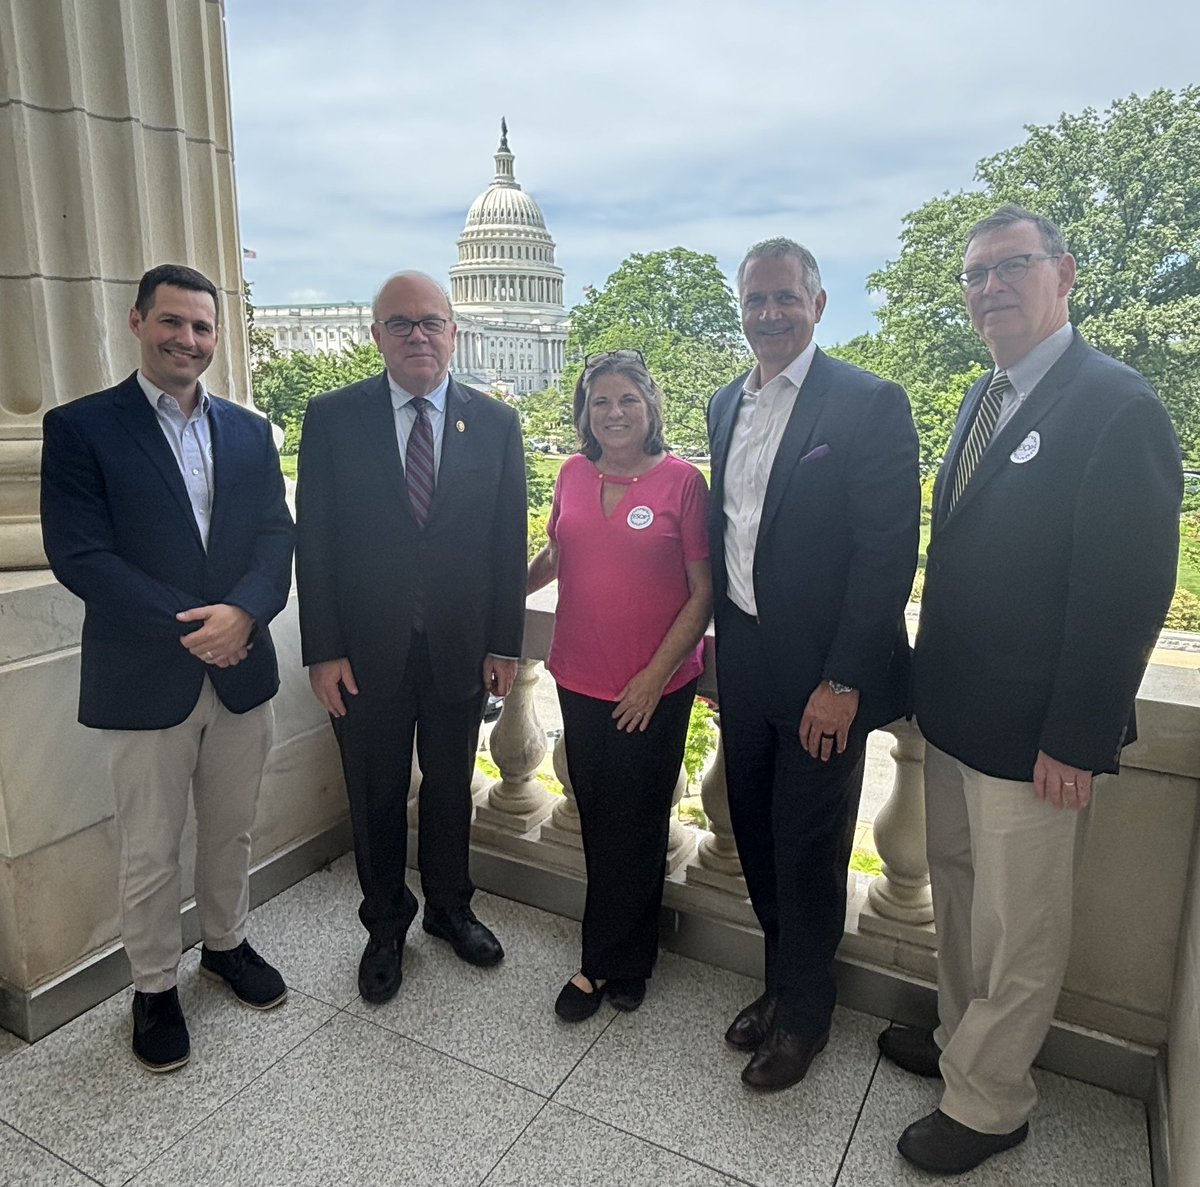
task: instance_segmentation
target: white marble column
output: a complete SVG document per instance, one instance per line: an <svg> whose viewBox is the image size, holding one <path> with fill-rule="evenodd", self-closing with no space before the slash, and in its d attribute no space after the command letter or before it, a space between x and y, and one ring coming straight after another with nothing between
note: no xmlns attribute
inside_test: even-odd
<svg viewBox="0 0 1200 1187"><path fill-rule="evenodd" d="M521 660L513 687L505 699L503 709L489 739L489 749L502 777L489 787L486 802L478 805L476 816L480 824L520 834L527 832L550 815L555 799L535 775L546 752L546 734L537 717L533 694L537 681L539 660Z"/></svg>
<svg viewBox="0 0 1200 1187"><path fill-rule="evenodd" d="M702 805L709 822L709 831L700 839L693 862L687 867L686 876L689 883L698 883L722 890L741 899L748 895L733 834L729 809L722 738L719 733L714 760L701 781Z"/></svg>
<svg viewBox="0 0 1200 1187"><path fill-rule="evenodd" d="M38 509L41 421L44 410L112 383L137 366L136 344L125 322L141 274L156 263L181 261L209 275L222 294L223 344L205 378L215 391L249 403L240 248L236 212L222 0L108 0L96 4L67 0L0 0L0 40L4 61L0 84L0 305L5 311L5 347L0 353L0 568L43 567Z"/></svg>
<svg viewBox="0 0 1200 1187"><path fill-rule="evenodd" d="M925 742L916 725L910 721L898 720L884 728L897 739L891 751L896 767L891 795L876 817L873 828L875 844L883 863L883 873L872 881L868 891L868 900L871 912L864 911L860 917L860 928L865 931L881 929L871 917L871 913L885 920L905 925L923 925L932 922L933 914L926 849L923 765ZM882 930L891 933L894 929L885 926Z"/></svg>

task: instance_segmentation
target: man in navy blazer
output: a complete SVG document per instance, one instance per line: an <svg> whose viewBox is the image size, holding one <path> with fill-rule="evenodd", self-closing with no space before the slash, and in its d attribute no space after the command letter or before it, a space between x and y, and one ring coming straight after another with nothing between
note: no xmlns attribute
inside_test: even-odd
<svg viewBox="0 0 1200 1187"><path fill-rule="evenodd" d="M925 769L928 851L937 928L940 1026L934 1031L893 1028L879 1036L883 1053L906 1069L946 1081L940 1108L906 1128L898 1147L915 1165L937 1173L959 1173L1024 1140L1037 1095L1030 1069L1051 1024L1069 953L1073 882L1096 776L1117 771L1121 748L1135 738L1134 699L1175 587L1181 481L1179 449L1167 412L1143 376L1088 346L1069 323L1068 300L1077 270L1058 227L1030 211L1008 205L975 226L968 236L962 276L968 312L996 365L966 395L935 489L933 523L914 664L914 710L927 742Z"/></svg>
<svg viewBox="0 0 1200 1187"><path fill-rule="evenodd" d="M715 394L708 409L713 471L710 515L720 719L732 822L750 897L765 938L765 992L737 1015L726 1035L727 1043L753 1054L741 1077L752 1089L780 1089L798 1082L827 1041L836 994L834 956L844 930L847 870L861 789L867 733L906 713L909 651L903 616L916 565L919 527L918 446L908 401L900 386L822 354L812 339L826 300L815 258L792 240L774 239L751 247L737 274L744 331L758 366Z"/></svg>
<svg viewBox="0 0 1200 1187"><path fill-rule="evenodd" d="M45 549L57 579L86 603L82 636L79 721L101 731L114 786L119 833L122 936L134 978L133 1053L152 1071L168 1071L187 1062L191 1047L176 988L181 943L179 846L191 788L197 825L195 892L202 939L201 971L227 983L242 1003L265 1010L286 997L283 979L245 940L251 831L272 724L269 701L279 686L268 622L285 606L290 587L293 528L270 426L264 418L206 391L200 377L211 362L218 338L217 291L207 277L183 265L161 265L143 275L128 322L140 345L140 369L115 387L61 405L45 415L40 511Z"/></svg>
<svg viewBox="0 0 1200 1187"><path fill-rule="evenodd" d="M363 999L377 1004L394 997L401 983L403 945L418 904L406 884L407 800L415 738L421 773L418 846L426 931L448 941L462 959L483 967L501 960L503 947L470 908L469 841L472 776L485 694L506 695L515 676L524 626L526 523L524 456L516 414L502 402L456 383L448 373L457 331L448 297L438 283L422 273L402 272L386 281L375 300L372 333L387 366L382 374L316 398L308 405L299 452L297 574L303 655L314 693L331 717L344 765L362 899L359 915L368 935L357 978Z"/></svg>

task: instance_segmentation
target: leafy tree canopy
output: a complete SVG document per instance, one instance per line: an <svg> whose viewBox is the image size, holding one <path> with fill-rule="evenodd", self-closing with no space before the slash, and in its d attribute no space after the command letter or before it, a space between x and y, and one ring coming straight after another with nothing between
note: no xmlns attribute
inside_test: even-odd
<svg viewBox="0 0 1200 1187"><path fill-rule="evenodd" d="M1046 126L1028 126L1024 143L978 162L978 189L936 197L904 218L900 256L873 274L867 283L886 298L878 313L880 330L835 352L901 380L910 391L918 421L927 421L921 444L927 461L944 450L947 414L944 408L924 405L923 385L941 403L991 359L971 327L957 280L968 227L1005 202L1017 202L1060 224L1080 269L1071 301L1072 319L1090 342L1142 371L1162 395L1186 450L1195 451L1200 437L1200 157L1200 86L1116 100L1102 113L1090 108Z"/></svg>

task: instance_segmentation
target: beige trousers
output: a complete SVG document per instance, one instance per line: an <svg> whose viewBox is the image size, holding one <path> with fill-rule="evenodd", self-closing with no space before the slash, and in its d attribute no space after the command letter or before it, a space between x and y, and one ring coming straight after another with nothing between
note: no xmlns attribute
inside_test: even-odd
<svg viewBox="0 0 1200 1187"><path fill-rule="evenodd" d="M943 1052L940 1065L946 1085L940 1109L954 1119L983 1133L1008 1133L1029 1117L1038 1099L1030 1069L1052 1022L1069 955L1074 878L1087 836L1087 812L1056 808L1035 796L1033 784L986 776L928 744L925 763L927 842L938 942L939 1027L933 1037Z"/></svg>
<svg viewBox="0 0 1200 1187"><path fill-rule="evenodd" d="M195 898L203 943L215 950L228 950L242 942L249 905L250 830L254 821L263 765L272 740L273 718L269 701L244 714L234 714L222 705L207 678L196 705L184 722L165 730L103 731L114 791L120 840L119 889L122 939L132 968L135 990L158 993L175 986L182 945L180 847L191 788L196 820Z"/></svg>

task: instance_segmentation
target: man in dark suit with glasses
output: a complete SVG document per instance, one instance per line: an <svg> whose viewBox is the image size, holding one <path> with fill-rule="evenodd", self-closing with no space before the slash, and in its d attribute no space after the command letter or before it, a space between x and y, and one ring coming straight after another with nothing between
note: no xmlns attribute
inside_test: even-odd
<svg viewBox="0 0 1200 1187"><path fill-rule="evenodd" d="M303 657L314 693L332 717L347 784L362 899L359 914L369 938L358 969L363 999L383 1003L399 991L404 937L417 912L416 898L406 886L407 806L414 742L421 770L418 846L426 931L449 942L462 959L479 966L495 965L504 955L498 940L472 913L469 869L470 787L484 699L509 692L521 650L524 615L526 524L524 457L516 414L502 402L456 383L448 371L457 331L447 293L424 273L402 272L386 281L375 300L372 333L387 366L382 374L316 398L307 409L299 456L297 573Z"/></svg>

